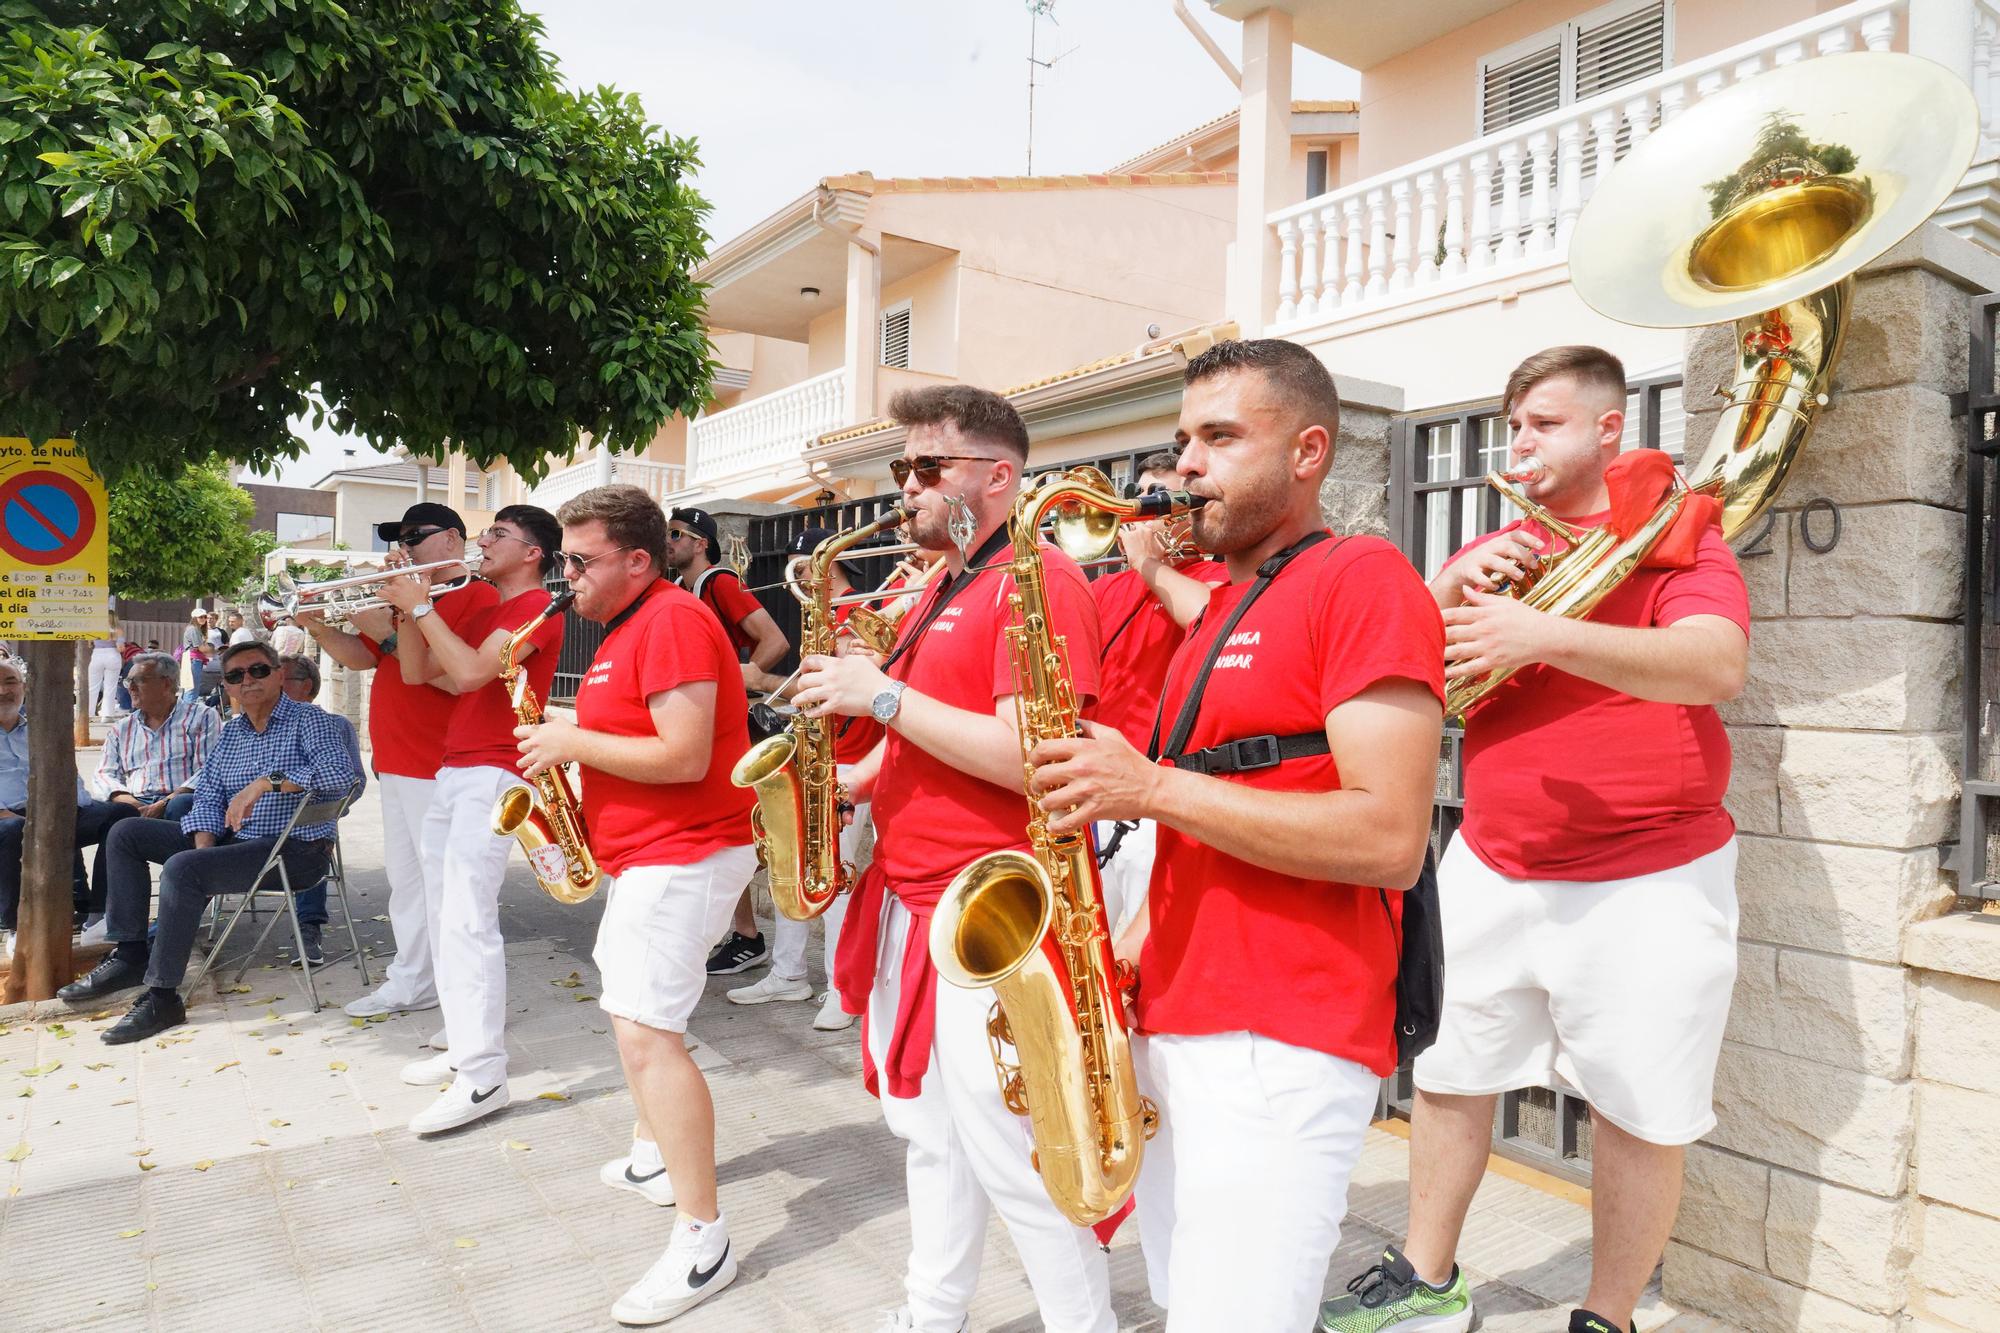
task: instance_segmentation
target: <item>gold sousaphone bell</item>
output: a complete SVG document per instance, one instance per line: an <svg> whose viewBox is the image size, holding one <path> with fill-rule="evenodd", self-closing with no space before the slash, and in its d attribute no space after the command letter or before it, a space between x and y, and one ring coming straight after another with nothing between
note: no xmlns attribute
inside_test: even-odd
<svg viewBox="0 0 2000 1333"><path fill-rule="evenodd" d="M1849 315L1856 272L1923 224L1959 184L1976 146L1980 120L1965 81L1932 61L1901 53L1865 52L1801 59L1706 97L1637 145L1599 184L1575 224L1568 259L1571 282L1583 301L1613 321L1670 329L1734 321L1738 354L1734 383L1715 390L1727 401L1710 440L1651 522L1619 541L1609 534L1559 552L1515 596L1556 615L1586 616L1644 560L1693 492L1718 499L1724 538L1735 536L1773 504L1828 397ZM1463 719L1511 673L1498 672L1451 687L1446 710ZM1487 480L1531 517L1547 525L1551 517L1506 478L1494 473Z"/></svg>

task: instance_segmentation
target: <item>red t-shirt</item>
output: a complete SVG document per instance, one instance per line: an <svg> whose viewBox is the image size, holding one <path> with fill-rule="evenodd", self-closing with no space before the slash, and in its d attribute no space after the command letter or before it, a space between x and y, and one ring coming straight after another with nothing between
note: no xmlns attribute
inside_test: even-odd
<svg viewBox="0 0 2000 1333"><path fill-rule="evenodd" d="M1725 728L1712 707L1641 700L1545 665L1526 666L1491 694L1468 720L1463 751L1465 806L1461 835L1483 862L1513 878L1598 882L1647 874L1687 863L1724 845L1735 830L1722 801L1730 778L1731 752ZM1694 565L1681 569L1640 568L1600 603L1588 619L1608 625L1660 627L1694 615L1721 615L1749 633L1748 594L1733 553L1712 526L1699 541ZM1525 529L1545 551L1553 544L1540 526L1522 519L1499 531ZM1603 523L1606 513L1575 521L1585 528Z"/></svg>
<svg viewBox="0 0 2000 1333"><path fill-rule="evenodd" d="M442 767L461 768L492 766L517 771L520 755L514 731L519 723L505 687L498 678L472 692L458 696L445 732ZM512 633L527 624L547 606L552 597L539 586L494 607L468 623L459 636L475 647L500 628ZM521 662L536 700L546 706L564 635L565 616L552 616L537 629L530 641L536 650Z"/></svg>
<svg viewBox="0 0 2000 1333"><path fill-rule="evenodd" d="M362 635L362 643L377 660L370 691L369 726L373 766L377 774L433 780L443 763L446 731L457 697L424 683L406 683L394 655L385 655L377 642ZM468 585L436 600L434 613L463 638L467 636L466 623L491 611L499 602L492 584L475 579ZM419 627L406 626L409 632L420 633Z"/></svg>
<svg viewBox="0 0 2000 1333"><path fill-rule="evenodd" d="M1150 930L1142 950L1136 1020L1143 1031L1197 1035L1245 1030L1354 1061L1384 1076L1394 1068L1394 984L1399 964L1400 894L1371 887L1296 878L1226 855L1162 823L1149 895ZM1442 698L1443 629L1438 610L1423 581L1396 547L1376 537L1358 536L1317 544L1294 558L1238 623L1212 671L1187 748L1197 749L1254 735L1320 732L1330 711L1379 682L1414 680ZM1172 725L1212 642L1251 585L1219 586L1172 661L1163 693L1163 712ZM1341 787L1335 760L1329 755L1296 758L1262 770L1220 775L1220 780L1273 791L1329 791Z"/></svg>
<svg viewBox="0 0 2000 1333"><path fill-rule="evenodd" d="M1104 688L1094 720L1117 728L1137 747L1144 748L1150 738L1167 669L1185 633L1135 571L1125 570L1102 577L1092 584L1103 642L1102 680ZM1220 561L1198 557L1176 566L1178 572L1210 585L1226 584L1230 576Z"/></svg>
<svg viewBox="0 0 2000 1333"><path fill-rule="evenodd" d="M871 717L846 717L835 720L835 759L837 764L850 764L858 762L866 756L883 737L886 728ZM835 609L836 625L844 623L857 603Z"/></svg>
<svg viewBox="0 0 2000 1333"><path fill-rule="evenodd" d="M639 782L587 767L582 770L581 806L595 857L614 876L633 866L690 865L724 848L749 844L753 792L730 783L731 768L749 747L746 698L729 684L741 677L722 629L689 593L662 580L654 584L629 616L607 634L577 691L577 723L585 729L620 736L654 736L656 729L646 700L688 682L717 683L709 766L701 779L692 782L660 784Z"/></svg>
<svg viewBox="0 0 2000 1333"><path fill-rule="evenodd" d="M943 887L975 856L1008 848L1027 849L1028 804L1019 778L1000 786L964 774L890 729L873 800L880 837L876 855L890 886ZM972 712L992 715L998 699L1015 694L1010 648L1003 630L1015 620L1008 601L1015 584L1004 564L981 572L924 631L921 641L890 668L890 674L924 695ZM1074 692L1085 709L1098 693L1098 623L1087 580L1071 558L1043 545L1044 580L1054 632L1065 637ZM900 627L904 638L915 632L949 581L942 572Z"/></svg>
<svg viewBox="0 0 2000 1333"><path fill-rule="evenodd" d="M742 622L763 607L757 598L746 590L739 577L730 569L712 566L698 580L700 601L709 607L725 629L733 654L752 647L757 640L742 630Z"/></svg>

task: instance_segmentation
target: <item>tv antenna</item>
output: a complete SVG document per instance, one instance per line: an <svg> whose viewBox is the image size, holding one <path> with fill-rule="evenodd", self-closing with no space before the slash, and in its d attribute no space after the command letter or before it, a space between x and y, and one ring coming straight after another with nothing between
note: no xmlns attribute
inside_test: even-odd
<svg viewBox="0 0 2000 1333"><path fill-rule="evenodd" d="M1054 0L1025 0L1031 16L1031 29L1027 99L1027 161L1026 174L1033 176L1034 110L1037 69L1050 70L1060 61L1077 50L1076 46L1046 60L1036 58L1039 21L1046 16L1051 23L1057 23L1053 15Z"/></svg>

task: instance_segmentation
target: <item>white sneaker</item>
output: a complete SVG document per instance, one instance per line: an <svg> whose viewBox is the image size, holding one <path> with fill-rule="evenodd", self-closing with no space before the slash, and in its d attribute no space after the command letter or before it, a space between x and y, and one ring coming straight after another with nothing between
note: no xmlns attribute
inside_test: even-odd
<svg viewBox="0 0 2000 1333"><path fill-rule="evenodd" d="M908 1333L915 1328L914 1319L908 1305L885 1311L881 1322L873 1333ZM969 1314L959 1325L958 1333L969 1333Z"/></svg>
<svg viewBox="0 0 2000 1333"><path fill-rule="evenodd" d="M453 1078L456 1071L448 1051L405 1064L400 1075L402 1081L413 1086L437 1085Z"/></svg>
<svg viewBox="0 0 2000 1333"><path fill-rule="evenodd" d="M614 1318L627 1325L650 1325L666 1322L730 1285L738 1271L723 1219L703 1225L682 1216L677 1216L671 1241L660 1259L611 1307ZM704 1251L710 1251L718 1234L722 1244L721 1252L703 1263Z"/></svg>
<svg viewBox="0 0 2000 1333"><path fill-rule="evenodd" d="M726 991L726 998L736 1004L749 1005L777 1001L799 1001L810 1000L814 994L807 980L781 978L772 973L749 985Z"/></svg>
<svg viewBox="0 0 2000 1333"><path fill-rule="evenodd" d="M0 931L0 962L11 963L15 952L15 940L16 932L12 930Z"/></svg>
<svg viewBox="0 0 2000 1333"><path fill-rule="evenodd" d="M429 1037L425 1044L430 1049L437 1051L449 1050L446 1030L442 1028Z"/></svg>
<svg viewBox="0 0 2000 1333"><path fill-rule="evenodd" d="M600 1181L609 1187L632 1192L659 1206L671 1206L675 1202L672 1185L663 1166L648 1173L640 1173L634 1169L632 1155L628 1155L605 1163L600 1170Z"/></svg>
<svg viewBox="0 0 2000 1333"><path fill-rule="evenodd" d="M81 930L77 940L79 946L88 947L108 943L108 924L105 918L101 916Z"/></svg>
<svg viewBox="0 0 2000 1333"><path fill-rule="evenodd" d="M411 1119L408 1126L414 1134L432 1134L460 1127L506 1107L511 1102L508 1086L504 1082L482 1092L472 1087L468 1081L459 1078L428 1108Z"/></svg>
<svg viewBox="0 0 2000 1333"><path fill-rule="evenodd" d="M839 994L830 988L822 999L821 1005L812 1023L813 1029L823 1031L841 1031L854 1024L856 1017L843 1011Z"/></svg>
<svg viewBox="0 0 2000 1333"><path fill-rule="evenodd" d="M356 1018L366 1018L389 1013L420 1010L437 1007L439 1001L434 997L421 1002L404 1002L387 997L379 990L348 1003L344 1008L346 1015Z"/></svg>

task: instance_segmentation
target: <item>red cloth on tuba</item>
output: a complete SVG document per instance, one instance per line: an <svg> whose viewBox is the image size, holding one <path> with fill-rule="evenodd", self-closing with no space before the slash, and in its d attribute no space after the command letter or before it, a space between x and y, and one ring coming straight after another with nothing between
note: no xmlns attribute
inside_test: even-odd
<svg viewBox="0 0 2000 1333"><path fill-rule="evenodd" d="M1639 530L1671 494L1677 469L1671 458L1659 449L1643 448L1624 452L1605 469L1604 477L1609 495L1610 510L1606 525L1624 539ZM1692 566L1702 532L1711 525L1720 525L1721 502L1707 493L1690 494L1679 514L1642 563L1642 567L1680 569Z"/></svg>

